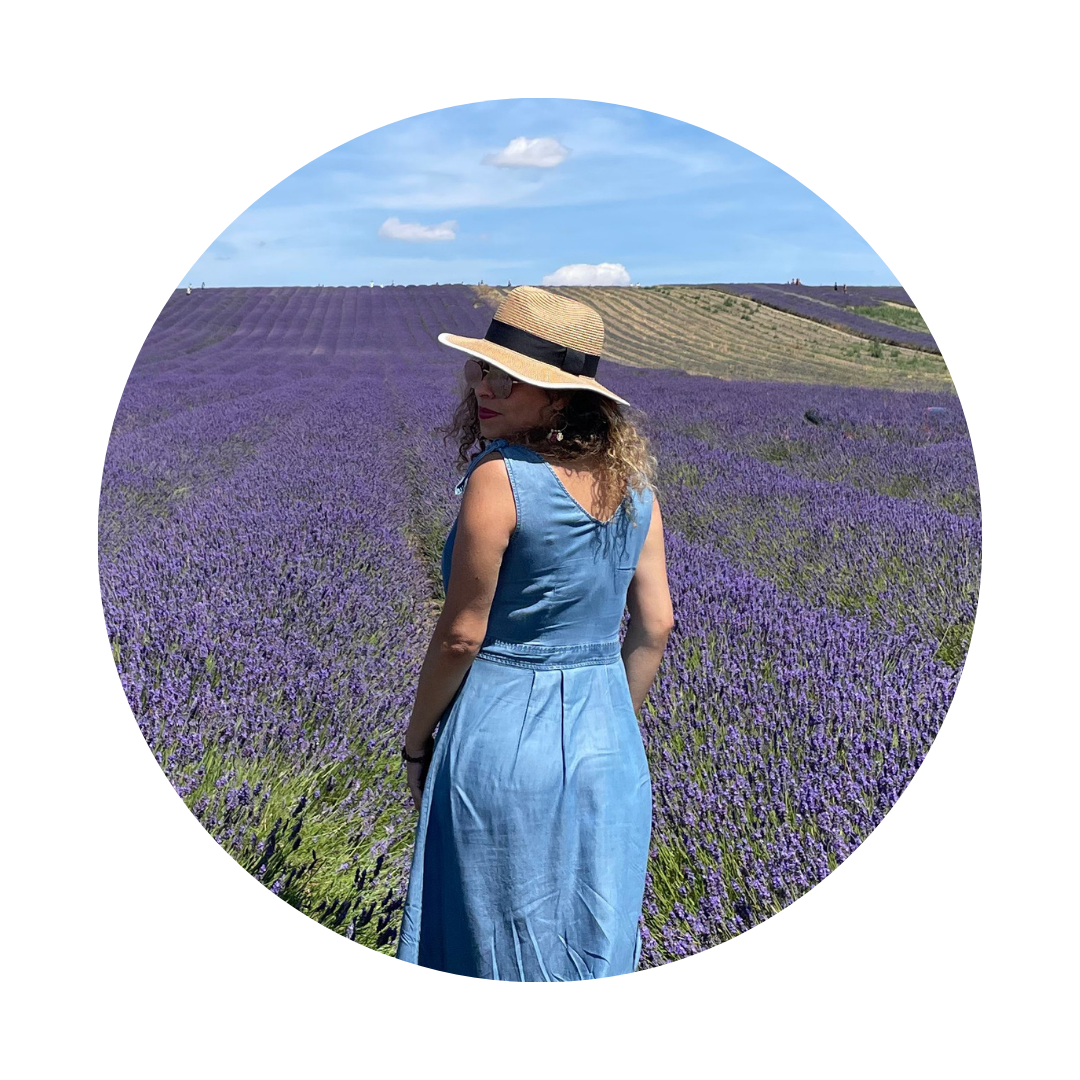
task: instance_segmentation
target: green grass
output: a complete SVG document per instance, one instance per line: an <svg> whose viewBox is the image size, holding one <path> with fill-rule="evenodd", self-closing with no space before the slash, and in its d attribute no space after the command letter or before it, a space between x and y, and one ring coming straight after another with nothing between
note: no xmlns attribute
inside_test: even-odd
<svg viewBox="0 0 1080 1080"><path fill-rule="evenodd" d="M758 447L756 456L771 463L781 465L791 461L797 456L795 441L788 439L771 439Z"/></svg>
<svg viewBox="0 0 1080 1080"><path fill-rule="evenodd" d="M856 306L846 309L854 313L858 314L905 329L922 332L929 332L929 329L919 312L914 308L895 306L884 303L876 306Z"/></svg>
<svg viewBox="0 0 1080 1080"><path fill-rule="evenodd" d="M703 482L703 478L697 466L691 462L687 461L677 460L663 463L659 470L657 480L658 486L681 485L693 488L699 487Z"/></svg>
<svg viewBox="0 0 1080 1080"><path fill-rule="evenodd" d="M960 667L963 663L968 651L973 628L973 621L969 620L948 624L940 635L937 649L934 658L954 668Z"/></svg>

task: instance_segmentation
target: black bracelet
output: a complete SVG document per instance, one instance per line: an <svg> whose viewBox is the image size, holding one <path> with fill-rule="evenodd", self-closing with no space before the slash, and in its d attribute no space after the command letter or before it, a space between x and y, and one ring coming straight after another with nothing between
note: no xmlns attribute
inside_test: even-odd
<svg viewBox="0 0 1080 1080"><path fill-rule="evenodd" d="M403 743L401 751L402 760L409 763L423 763L426 759L430 750L433 745L433 737L429 736L425 743L424 749L419 757L409 757L406 747Z"/></svg>

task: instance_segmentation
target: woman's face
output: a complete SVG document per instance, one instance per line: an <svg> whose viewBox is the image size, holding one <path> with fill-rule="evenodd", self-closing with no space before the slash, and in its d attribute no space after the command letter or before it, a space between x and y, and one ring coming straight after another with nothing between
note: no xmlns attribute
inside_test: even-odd
<svg viewBox="0 0 1080 1080"><path fill-rule="evenodd" d="M509 438L525 429L552 423L555 419L562 398L557 398L554 406L549 402L547 390L519 381L515 383L508 398L495 398L487 374L473 390L477 403L480 433L487 441L503 437Z"/></svg>

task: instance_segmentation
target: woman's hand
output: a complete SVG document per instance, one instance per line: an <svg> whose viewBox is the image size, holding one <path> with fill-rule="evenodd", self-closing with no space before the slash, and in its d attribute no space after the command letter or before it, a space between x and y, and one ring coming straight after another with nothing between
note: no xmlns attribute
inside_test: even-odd
<svg viewBox="0 0 1080 1080"><path fill-rule="evenodd" d="M434 753L434 738L430 736L425 741L422 752L422 761L406 762L406 768L408 787L413 796L415 808L419 810L421 803L423 790L428 772ZM410 751L406 751L412 756L419 756Z"/></svg>
<svg viewBox="0 0 1080 1080"><path fill-rule="evenodd" d="M413 797L415 808L419 810L421 803L426 771L428 762L407 762L406 766L408 786Z"/></svg>

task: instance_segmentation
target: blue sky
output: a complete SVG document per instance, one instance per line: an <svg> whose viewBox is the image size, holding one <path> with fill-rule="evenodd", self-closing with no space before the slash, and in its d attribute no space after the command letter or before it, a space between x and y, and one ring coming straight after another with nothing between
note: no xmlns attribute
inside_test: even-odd
<svg viewBox="0 0 1080 1080"><path fill-rule="evenodd" d="M305 165L253 203L207 249L179 285L235 286L475 283L504 284L638 284L729 282L782 282L798 276L804 284L897 284L895 277L863 239L823 201L789 175L749 151L710 132L661 115L610 104L569 99L510 99L465 105L414 116L358 137Z"/></svg>

